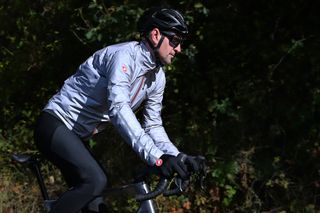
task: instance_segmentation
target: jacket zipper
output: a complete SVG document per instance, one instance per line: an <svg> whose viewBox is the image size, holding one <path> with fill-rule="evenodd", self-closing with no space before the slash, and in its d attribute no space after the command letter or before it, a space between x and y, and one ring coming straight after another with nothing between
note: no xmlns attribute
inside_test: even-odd
<svg viewBox="0 0 320 213"><path fill-rule="evenodd" d="M131 100L132 105L133 103L141 89L145 81L145 77L143 75L142 80L139 86L137 91L134 95Z"/></svg>

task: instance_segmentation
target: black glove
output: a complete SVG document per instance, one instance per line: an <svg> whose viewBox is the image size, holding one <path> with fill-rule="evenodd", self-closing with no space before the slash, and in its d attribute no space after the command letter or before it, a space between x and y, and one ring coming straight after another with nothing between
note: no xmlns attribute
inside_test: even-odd
<svg viewBox="0 0 320 213"><path fill-rule="evenodd" d="M193 156L186 155L185 159L184 160L185 164L187 167L188 171L192 173L196 173L200 171L201 167L200 163L201 163L198 159L197 157Z"/></svg>
<svg viewBox="0 0 320 213"><path fill-rule="evenodd" d="M182 153L181 153L176 157L171 155L165 154L160 157L161 161L162 159L162 164L160 165L158 164L159 167L162 175L167 178L172 178L176 172L180 177L180 178L184 180L188 179L189 175L186 164L184 162L186 155Z"/></svg>

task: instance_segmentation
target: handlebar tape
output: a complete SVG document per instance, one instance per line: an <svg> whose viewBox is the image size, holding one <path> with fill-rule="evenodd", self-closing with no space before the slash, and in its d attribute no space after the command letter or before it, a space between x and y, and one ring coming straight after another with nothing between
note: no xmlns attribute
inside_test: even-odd
<svg viewBox="0 0 320 213"><path fill-rule="evenodd" d="M163 193L166 188L167 188L168 184L168 180L164 178L162 178L159 182L156 188L152 191L148 193L144 194L137 195L136 198L137 201L140 202L147 200L152 199Z"/></svg>

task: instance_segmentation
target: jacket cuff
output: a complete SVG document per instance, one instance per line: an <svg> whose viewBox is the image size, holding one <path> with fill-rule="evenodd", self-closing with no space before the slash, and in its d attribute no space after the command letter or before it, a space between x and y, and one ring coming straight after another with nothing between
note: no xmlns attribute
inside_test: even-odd
<svg viewBox="0 0 320 213"><path fill-rule="evenodd" d="M155 165L157 160L161 158L161 156L165 154L164 152L163 152L159 149L156 150L152 153L150 153L149 158L150 159L146 162L151 166L154 166Z"/></svg>

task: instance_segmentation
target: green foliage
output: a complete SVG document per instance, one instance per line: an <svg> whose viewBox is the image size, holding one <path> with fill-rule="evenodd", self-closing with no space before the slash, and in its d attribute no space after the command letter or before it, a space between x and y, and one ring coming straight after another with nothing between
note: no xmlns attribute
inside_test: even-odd
<svg viewBox="0 0 320 213"><path fill-rule="evenodd" d="M139 16L143 12L141 8L136 8L132 5L126 3L118 5L112 5L108 7L105 3L94 0L88 5L87 9L83 7L77 9L78 16L83 20L83 24L79 25L76 24L73 26L75 35L85 44L96 42L115 42L126 41L133 38L137 38L139 36L135 30L135 25L131 23L136 23Z"/></svg>

